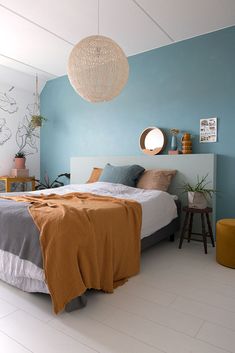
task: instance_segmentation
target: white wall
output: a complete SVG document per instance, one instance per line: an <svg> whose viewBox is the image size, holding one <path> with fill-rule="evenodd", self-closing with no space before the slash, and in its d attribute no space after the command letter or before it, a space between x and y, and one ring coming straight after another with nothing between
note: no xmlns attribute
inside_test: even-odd
<svg viewBox="0 0 235 353"><path fill-rule="evenodd" d="M0 65L0 175L8 175L10 172L14 165L13 159L15 154L24 146L23 149L26 154L26 166L29 170L30 175L40 176L40 130L39 128L32 130L29 129L29 124L32 113L33 115L34 103L35 77ZM41 82L41 86L46 82Z"/></svg>

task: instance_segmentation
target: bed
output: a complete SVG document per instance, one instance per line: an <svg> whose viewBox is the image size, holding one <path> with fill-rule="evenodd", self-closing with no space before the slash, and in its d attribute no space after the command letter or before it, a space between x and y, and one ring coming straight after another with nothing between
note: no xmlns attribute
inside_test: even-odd
<svg viewBox="0 0 235 353"><path fill-rule="evenodd" d="M28 212L28 203L10 200L0 199L0 279L27 292L34 292L49 293L45 280L42 257L40 251L39 236L39 232ZM90 184L74 184L54 189L43 190L27 193L29 195L37 195L42 193L46 195L54 193L61 195L67 194L73 192L83 192L125 199L135 200L141 204L142 210L142 217L141 238L144 249L163 238L172 235L178 228L177 208L173 197L169 193L153 190L140 190L119 184L97 182ZM82 306L86 303L84 296L67 305L67 312L78 306ZM23 193L11 193L11 196L21 196ZM18 238L18 243L11 240ZM151 241L146 241L150 235ZM156 212L157 208L160 211Z"/></svg>
<svg viewBox="0 0 235 353"><path fill-rule="evenodd" d="M34 292L49 293L48 287L45 281L45 274L43 268L39 240L39 232L28 212L28 204L25 202L16 202L12 200L0 199L0 279L27 292ZM179 203L176 197L166 192L155 190L145 190L128 187L123 185L100 182L89 184L85 184L73 183L69 185L55 189L43 190L27 193L28 197L34 197L39 194L50 195L52 192L58 195L66 195L69 193L85 193L95 195L102 197L114 197L115 199L134 200L141 206L142 211L141 240L141 248L143 250L163 239L169 237L173 240L173 235L179 228ZM86 303L85 290L83 294L78 296L66 303L65 310L70 311L83 307ZM13 241L18 237L21 237L19 244ZM15 196L20 197L23 193L16 193ZM72 167L72 175L75 174ZM13 236L16 231L17 237ZM11 192L11 196L15 195ZM8 237L4 236L8 233Z"/></svg>

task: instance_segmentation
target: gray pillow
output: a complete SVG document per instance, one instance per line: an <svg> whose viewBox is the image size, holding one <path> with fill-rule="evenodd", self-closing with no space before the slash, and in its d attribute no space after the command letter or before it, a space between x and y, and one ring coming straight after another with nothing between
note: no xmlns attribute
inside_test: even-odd
<svg viewBox="0 0 235 353"><path fill-rule="evenodd" d="M144 171L145 169L142 167L138 165L117 166L113 166L108 163L103 170L103 171L100 176L99 181L106 182L123 184L128 186L135 187L137 183L139 178Z"/></svg>

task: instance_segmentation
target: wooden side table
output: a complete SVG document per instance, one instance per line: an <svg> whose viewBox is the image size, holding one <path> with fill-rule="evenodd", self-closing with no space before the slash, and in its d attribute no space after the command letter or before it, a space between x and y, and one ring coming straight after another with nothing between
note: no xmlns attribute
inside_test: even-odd
<svg viewBox="0 0 235 353"><path fill-rule="evenodd" d="M183 207L183 211L185 212L185 217L183 226L180 238L179 247L180 250L184 239L188 239L188 242L190 242L192 233L193 234L198 235L202 235L202 239L204 246L205 254L207 254L207 237L210 237L213 248L214 246L214 240L213 235L209 214L212 213L212 208L208 207L204 209L200 209L185 207ZM192 232L193 224L194 214L200 214L201 218L201 221L202 233L198 233ZM205 221L206 217L206 221L208 230L206 230ZM198 242L198 239L194 239L192 240L197 240ZM186 235L187 232L187 237Z"/></svg>
<svg viewBox="0 0 235 353"><path fill-rule="evenodd" d="M5 176L1 176L0 178L0 182L1 181L5 182L5 190L6 192L10 192L11 190L11 184L14 183L26 183L30 182L31 184L31 188L33 192L35 189L35 177L17 177Z"/></svg>

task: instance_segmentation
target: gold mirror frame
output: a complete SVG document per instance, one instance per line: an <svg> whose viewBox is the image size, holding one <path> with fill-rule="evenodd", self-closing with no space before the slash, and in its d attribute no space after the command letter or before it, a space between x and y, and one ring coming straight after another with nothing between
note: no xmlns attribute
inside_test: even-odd
<svg viewBox="0 0 235 353"><path fill-rule="evenodd" d="M142 152L149 155L156 155L160 153L164 148L166 143L166 138L162 130L156 127L149 127L145 129L140 136L140 140L139 141ZM156 132L157 138L160 139L160 144L158 147L158 142L156 143L156 147L152 149L150 148L146 148L146 137L152 132Z"/></svg>

